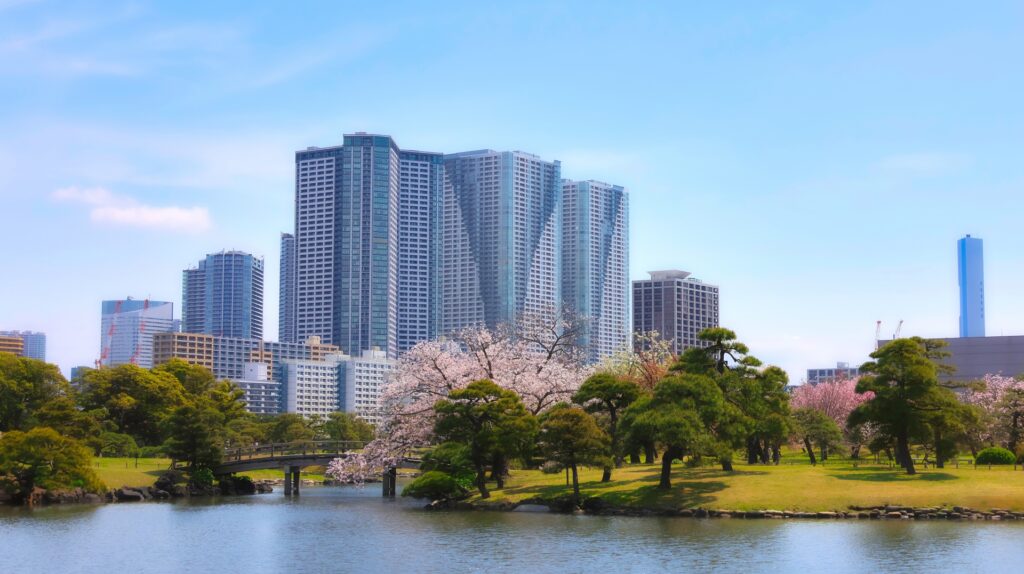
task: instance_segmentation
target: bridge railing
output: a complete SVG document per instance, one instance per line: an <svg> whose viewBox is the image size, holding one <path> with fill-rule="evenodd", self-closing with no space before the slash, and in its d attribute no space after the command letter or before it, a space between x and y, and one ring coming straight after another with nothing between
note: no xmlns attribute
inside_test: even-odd
<svg viewBox="0 0 1024 574"><path fill-rule="evenodd" d="M278 457L290 455L310 455L339 454L363 449L368 443L360 441L324 441L304 440L282 443L256 444L242 447L226 448L223 453L222 461L226 462Z"/></svg>

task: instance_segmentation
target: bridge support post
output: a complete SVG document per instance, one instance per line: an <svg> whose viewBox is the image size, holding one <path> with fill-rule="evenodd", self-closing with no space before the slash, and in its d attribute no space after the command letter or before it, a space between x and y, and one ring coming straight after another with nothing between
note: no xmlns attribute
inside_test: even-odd
<svg viewBox="0 0 1024 574"><path fill-rule="evenodd" d="M297 466L292 466L291 471L293 479L293 494L297 496L300 492L300 471L301 467Z"/></svg>
<svg viewBox="0 0 1024 574"><path fill-rule="evenodd" d="M397 472L397 468L390 468L383 473L382 480L382 495L385 497L394 497L396 494Z"/></svg>
<svg viewBox="0 0 1024 574"><path fill-rule="evenodd" d="M291 467L284 467L284 496L291 496L292 492L292 484Z"/></svg>

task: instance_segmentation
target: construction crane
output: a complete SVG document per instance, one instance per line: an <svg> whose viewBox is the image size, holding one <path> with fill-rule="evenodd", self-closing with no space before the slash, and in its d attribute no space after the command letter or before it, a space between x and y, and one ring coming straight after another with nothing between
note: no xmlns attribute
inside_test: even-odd
<svg viewBox="0 0 1024 574"><path fill-rule="evenodd" d="M880 336L882 321L877 319L876 324L876 328L874 340L874 345L877 351L880 347Z"/></svg>
<svg viewBox="0 0 1024 574"><path fill-rule="evenodd" d="M901 319L899 322L897 327L893 335L893 339L895 340L895 339L899 338L900 333L904 320Z"/></svg>

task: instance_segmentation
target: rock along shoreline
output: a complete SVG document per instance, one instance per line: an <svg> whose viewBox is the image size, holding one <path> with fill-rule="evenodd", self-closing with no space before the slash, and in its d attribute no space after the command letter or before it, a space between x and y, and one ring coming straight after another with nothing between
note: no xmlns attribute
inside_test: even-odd
<svg viewBox="0 0 1024 574"><path fill-rule="evenodd" d="M878 520L1008 521L1024 520L1024 511L1012 511L1005 509L989 509L985 510L959 506L947 507L914 507L891 505L867 506L852 506L845 510L811 512L791 510L735 510L706 508L702 507L670 509L662 508L648 508L613 505L597 497L584 499L579 507L569 498L544 499L540 498L527 499L519 502L457 501L435 501L427 505L426 509L434 511L448 510L463 511L546 512L603 516L666 517L693 518L750 519Z"/></svg>

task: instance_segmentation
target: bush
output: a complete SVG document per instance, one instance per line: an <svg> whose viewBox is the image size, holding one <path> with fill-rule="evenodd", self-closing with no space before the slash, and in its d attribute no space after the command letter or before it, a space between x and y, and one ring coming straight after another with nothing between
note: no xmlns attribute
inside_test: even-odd
<svg viewBox="0 0 1024 574"><path fill-rule="evenodd" d="M439 471L428 471L417 478L403 490L402 496L435 500L448 500L464 498L468 493L467 489L458 484L456 480L446 473Z"/></svg>
<svg viewBox="0 0 1024 574"><path fill-rule="evenodd" d="M192 487L202 489L212 487L214 483L215 477L212 471L209 468L202 467L192 469L190 473L189 484Z"/></svg>
<svg viewBox="0 0 1024 574"><path fill-rule="evenodd" d="M251 478L247 476L232 476L221 477L219 484L219 488L222 495L239 495L256 494L256 485Z"/></svg>
<svg viewBox="0 0 1024 574"><path fill-rule="evenodd" d="M543 474L558 474L564 470L564 466L556 461L546 461L541 465L540 469Z"/></svg>
<svg viewBox="0 0 1024 574"><path fill-rule="evenodd" d="M979 452L974 463L981 465L1011 465L1015 463L1017 458L1015 454L1006 449L998 447L990 447Z"/></svg>
<svg viewBox="0 0 1024 574"><path fill-rule="evenodd" d="M458 483L461 487L468 488L472 487L475 477L475 472L470 458L469 447L463 444L451 442L447 442L439 445L424 455L420 470L427 471L439 471L448 475Z"/></svg>
<svg viewBox="0 0 1024 574"><path fill-rule="evenodd" d="M35 487L53 490L80 487L89 492L101 492L105 488L91 468L91 452L78 441L64 436L49 427L38 427L27 432L14 431L5 433L0 439L0 488L6 490L16 503L26 501Z"/></svg>
<svg viewBox="0 0 1024 574"><path fill-rule="evenodd" d="M139 449L138 454L139 458L162 458L166 455L162 446L144 446Z"/></svg>
<svg viewBox="0 0 1024 574"><path fill-rule="evenodd" d="M98 453L100 456L121 457L133 457L138 453L139 449L135 440L130 435L112 432L103 432L99 438L100 448Z"/></svg>

